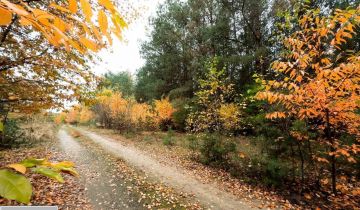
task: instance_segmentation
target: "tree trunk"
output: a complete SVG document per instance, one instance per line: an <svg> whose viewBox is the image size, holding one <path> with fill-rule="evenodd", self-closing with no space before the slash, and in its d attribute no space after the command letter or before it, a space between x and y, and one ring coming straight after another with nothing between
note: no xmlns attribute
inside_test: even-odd
<svg viewBox="0 0 360 210"><path fill-rule="evenodd" d="M330 157L331 163L331 170L332 186L332 190L335 195L337 194L336 183L336 158L334 153L336 149L335 148L335 144L334 140L331 135L330 117L329 110L326 110L326 123L325 134L327 139L331 144L331 153Z"/></svg>
<svg viewBox="0 0 360 210"><path fill-rule="evenodd" d="M304 158L303 153L301 148L301 144L298 140L297 143L300 158L301 162L301 191L303 191L304 181Z"/></svg>

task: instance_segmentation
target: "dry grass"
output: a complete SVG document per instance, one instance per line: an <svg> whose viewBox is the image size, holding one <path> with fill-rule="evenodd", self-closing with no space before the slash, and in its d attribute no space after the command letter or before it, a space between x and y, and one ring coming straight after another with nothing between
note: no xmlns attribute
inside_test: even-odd
<svg viewBox="0 0 360 210"><path fill-rule="evenodd" d="M37 121L28 121L30 122L22 123L20 126L22 134L23 132L23 137L26 141L26 142L30 144L41 143L47 141L54 141L56 138L56 128L54 124L53 123Z"/></svg>

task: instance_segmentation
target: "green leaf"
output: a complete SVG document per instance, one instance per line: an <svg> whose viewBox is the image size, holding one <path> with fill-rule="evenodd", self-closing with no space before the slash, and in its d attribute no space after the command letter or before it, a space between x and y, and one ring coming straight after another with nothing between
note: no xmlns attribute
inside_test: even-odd
<svg viewBox="0 0 360 210"><path fill-rule="evenodd" d="M1 121L0 124L0 132L4 132L4 125Z"/></svg>
<svg viewBox="0 0 360 210"><path fill-rule="evenodd" d="M21 162L20 163L20 164L26 166L24 167L30 168L38 165L42 165L45 161L45 159L40 159L28 158L30 159L26 159Z"/></svg>
<svg viewBox="0 0 360 210"><path fill-rule="evenodd" d="M29 203L31 198L32 192L32 187L30 182L26 177L15 172L9 170L3 169L4 170L0 170L0 196L1 196L7 199L15 200L22 203Z"/></svg>
<svg viewBox="0 0 360 210"><path fill-rule="evenodd" d="M58 182L63 183L64 183L64 180L59 171L54 170L50 168L41 166L39 166L31 170L35 173L41 174L48 177L58 181Z"/></svg>

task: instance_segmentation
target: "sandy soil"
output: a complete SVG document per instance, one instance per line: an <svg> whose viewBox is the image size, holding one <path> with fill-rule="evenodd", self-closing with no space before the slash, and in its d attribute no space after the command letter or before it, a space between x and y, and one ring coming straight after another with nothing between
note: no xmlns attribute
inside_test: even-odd
<svg viewBox="0 0 360 210"><path fill-rule="evenodd" d="M124 145L120 142L94 133L83 129L77 128L81 133L99 145L105 150L110 152L114 155L124 160L131 165L146 172L151 176L180 191L192 194L205 206L212 209L238 209L236 210L258 208L260 202L255 200L251 203L237 198L233 195L219 189L217 186L210 183L203 183L193 177L189 176L183 168L165 165L138 149L128 145Z"/></svg>
<svg viewBox="0 0 360 210"><path fill-rule="evenodd" d="M86 188L86 195L94 209L145 209L141 203L137 202L138 199L130 193L127 188L126 181L120 177L118 173L114 171L110 161L106 157L105 155L93 150L88 149L82 145L66 132L65 130L61 129L58 134L58 138L60 142L60 148L75 162L83 180Z"/></svg>

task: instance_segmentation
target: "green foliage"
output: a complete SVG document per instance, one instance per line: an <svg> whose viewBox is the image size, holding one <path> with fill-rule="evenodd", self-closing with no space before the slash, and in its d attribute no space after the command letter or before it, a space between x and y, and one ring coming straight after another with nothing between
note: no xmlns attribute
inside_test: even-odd
<svg viewBox="0 0 360 210"><path fill-rule="evenodd" d="M27 168L31 168L31 172L40 174L55 180L61 183L65 183L61 173L62 172L68 173L74 176L78 176L78 174L74 168L74 163L66 161L53 163L48 161L45 159L40 159L30 158L24 160L19 163L9 165L6 167L11 168L20 173L25 174ZM24 203L29 203L31 198L32 192L32 188L30 183L28 179L24 176L14 172L3 168L0 172L0 196L8 199L12 199Z"/></svg>
<svg viewBox="0 0 360 210"><path fill-rule="evenodd" d="M24 176L12 171L6 169L2 169L1 171L0 169L0 196L5 198L7 199L16 200L22 203L29 203L31 198L32 192L32 187L30 181Z"/></svg>
<svg viewBox="0 0 360 210"><path fill-rule="evenodd" d="M285 178L287 175L289 170L285 164L283 164L283 161L276 159L270 159L265 163L264 172L264 176L263 180L265 184L272 186L279 186L284 182Z"/></svg>
<svg viewBox="0 0 360 210"><path fill-rule="evenodd" d="M188 130L195 132L215 132L235 130L240 124L240 107L234 101L236 96L233 84L229 83L229 79L224 74L226 68L218 69L219 63L216 57L209 65L205 79L199 80L199 90L195 94L196 96L195 103L198 108L196 111L190 113L186 121L187 121Z"/></svg>
<svg viewBox="0 0 360 210"><path fill-rule="evenodd" d="M200 144L198 138L197 139L196 135L191 135L193 134L189 135L188 135L186 139L187 140L188 148L192 150L193 151L195 151L199 149Z"/></svg>
<svg viewBox="0 0 360 210"><path fill-rule="evenodd" d="M151 75L153 74L148 75L148 68L152 68L150 67L146 66L144 67L138 71L137 76L137 82L135 86L135 97L138 102L147 102L151 101L155 99L160 99L164 94L163 95L163 90L165 82L161 79L158 79L162 77L158 77Z"/></svg>
<svg viewBox="0 0 360 210"><path fill-rule="evenodd" d="M181 131L185 131L186 129L186 120L189 114L190 114L191 101L192 100L183 98L179 98L173 101L172 102L172 103L176 111L173 113L172 118L172 119L174 123L175 129Z"/></svg>
<svg viewBox="0 0 360 210"><path fill-rule="evenodd" d="M124 72L124 71L115 74L111 72L109 72L104 75L105 79L102 84L99 85L102 86L106 88L121 92L124 97L127 98L133 96L134 92L134 81L130 73L128 72Z"/></svg>
<svg viewBox="0 0 360 210"><path fill-rule="evenodd" d="M143 137L143 141L149 142L153 140L152 136L147 136L149 135Z"/></svg>
<svg viewBox="0 0 360 210"><path fill-rule="evenodd" d="M7 148L16 147L25 142L27 140L23 137L23 133L21 129L18 125L18 123L16 120L8 119L3 126L3 130L2 141L0 141L0 147Z"/></svg>
<svg viewBox="0 0 360 210"><path fill-rule="evenodd" d="M38 166L36 167L31 169L32 171L32 172L40 174L53 179L61 183L64 183L64 179L63 178L59 172L51 168L42 166Z"/></svg>
<svg viewBox="0 0 360 210"><path fill-rule="evenodd" d="M0 123L0 133L3 133L4 131L4 125L1 121Z"/></svg>
<svg viewBox="0 0 360 210"><path fill-rule="evenodd" d="M37 159L33 158L30 158L26 159L20 162L20 164L26 167L26 168L30 168L38 165L43 165L41 164L45 163L45 159Z"/></svg>
<svg viewBox="0 0 360 210"><path fill-rule="evenodd" d="M216 134L207 134L202 138L202 143L200 148L201 156L201 160L204 164L211 165L219 166L223 164L229 164L231 159L230 156L236 152L236 146L234 142L224 140L220 135Z"/></svg>
<svg viewBox="0 0 360 210"><path fill-rule="evenodd" d="M169 129L165 136L163 138L163 144L167 146L171 146L175 145L174 138L174 131L171 129Z"/></svg>

